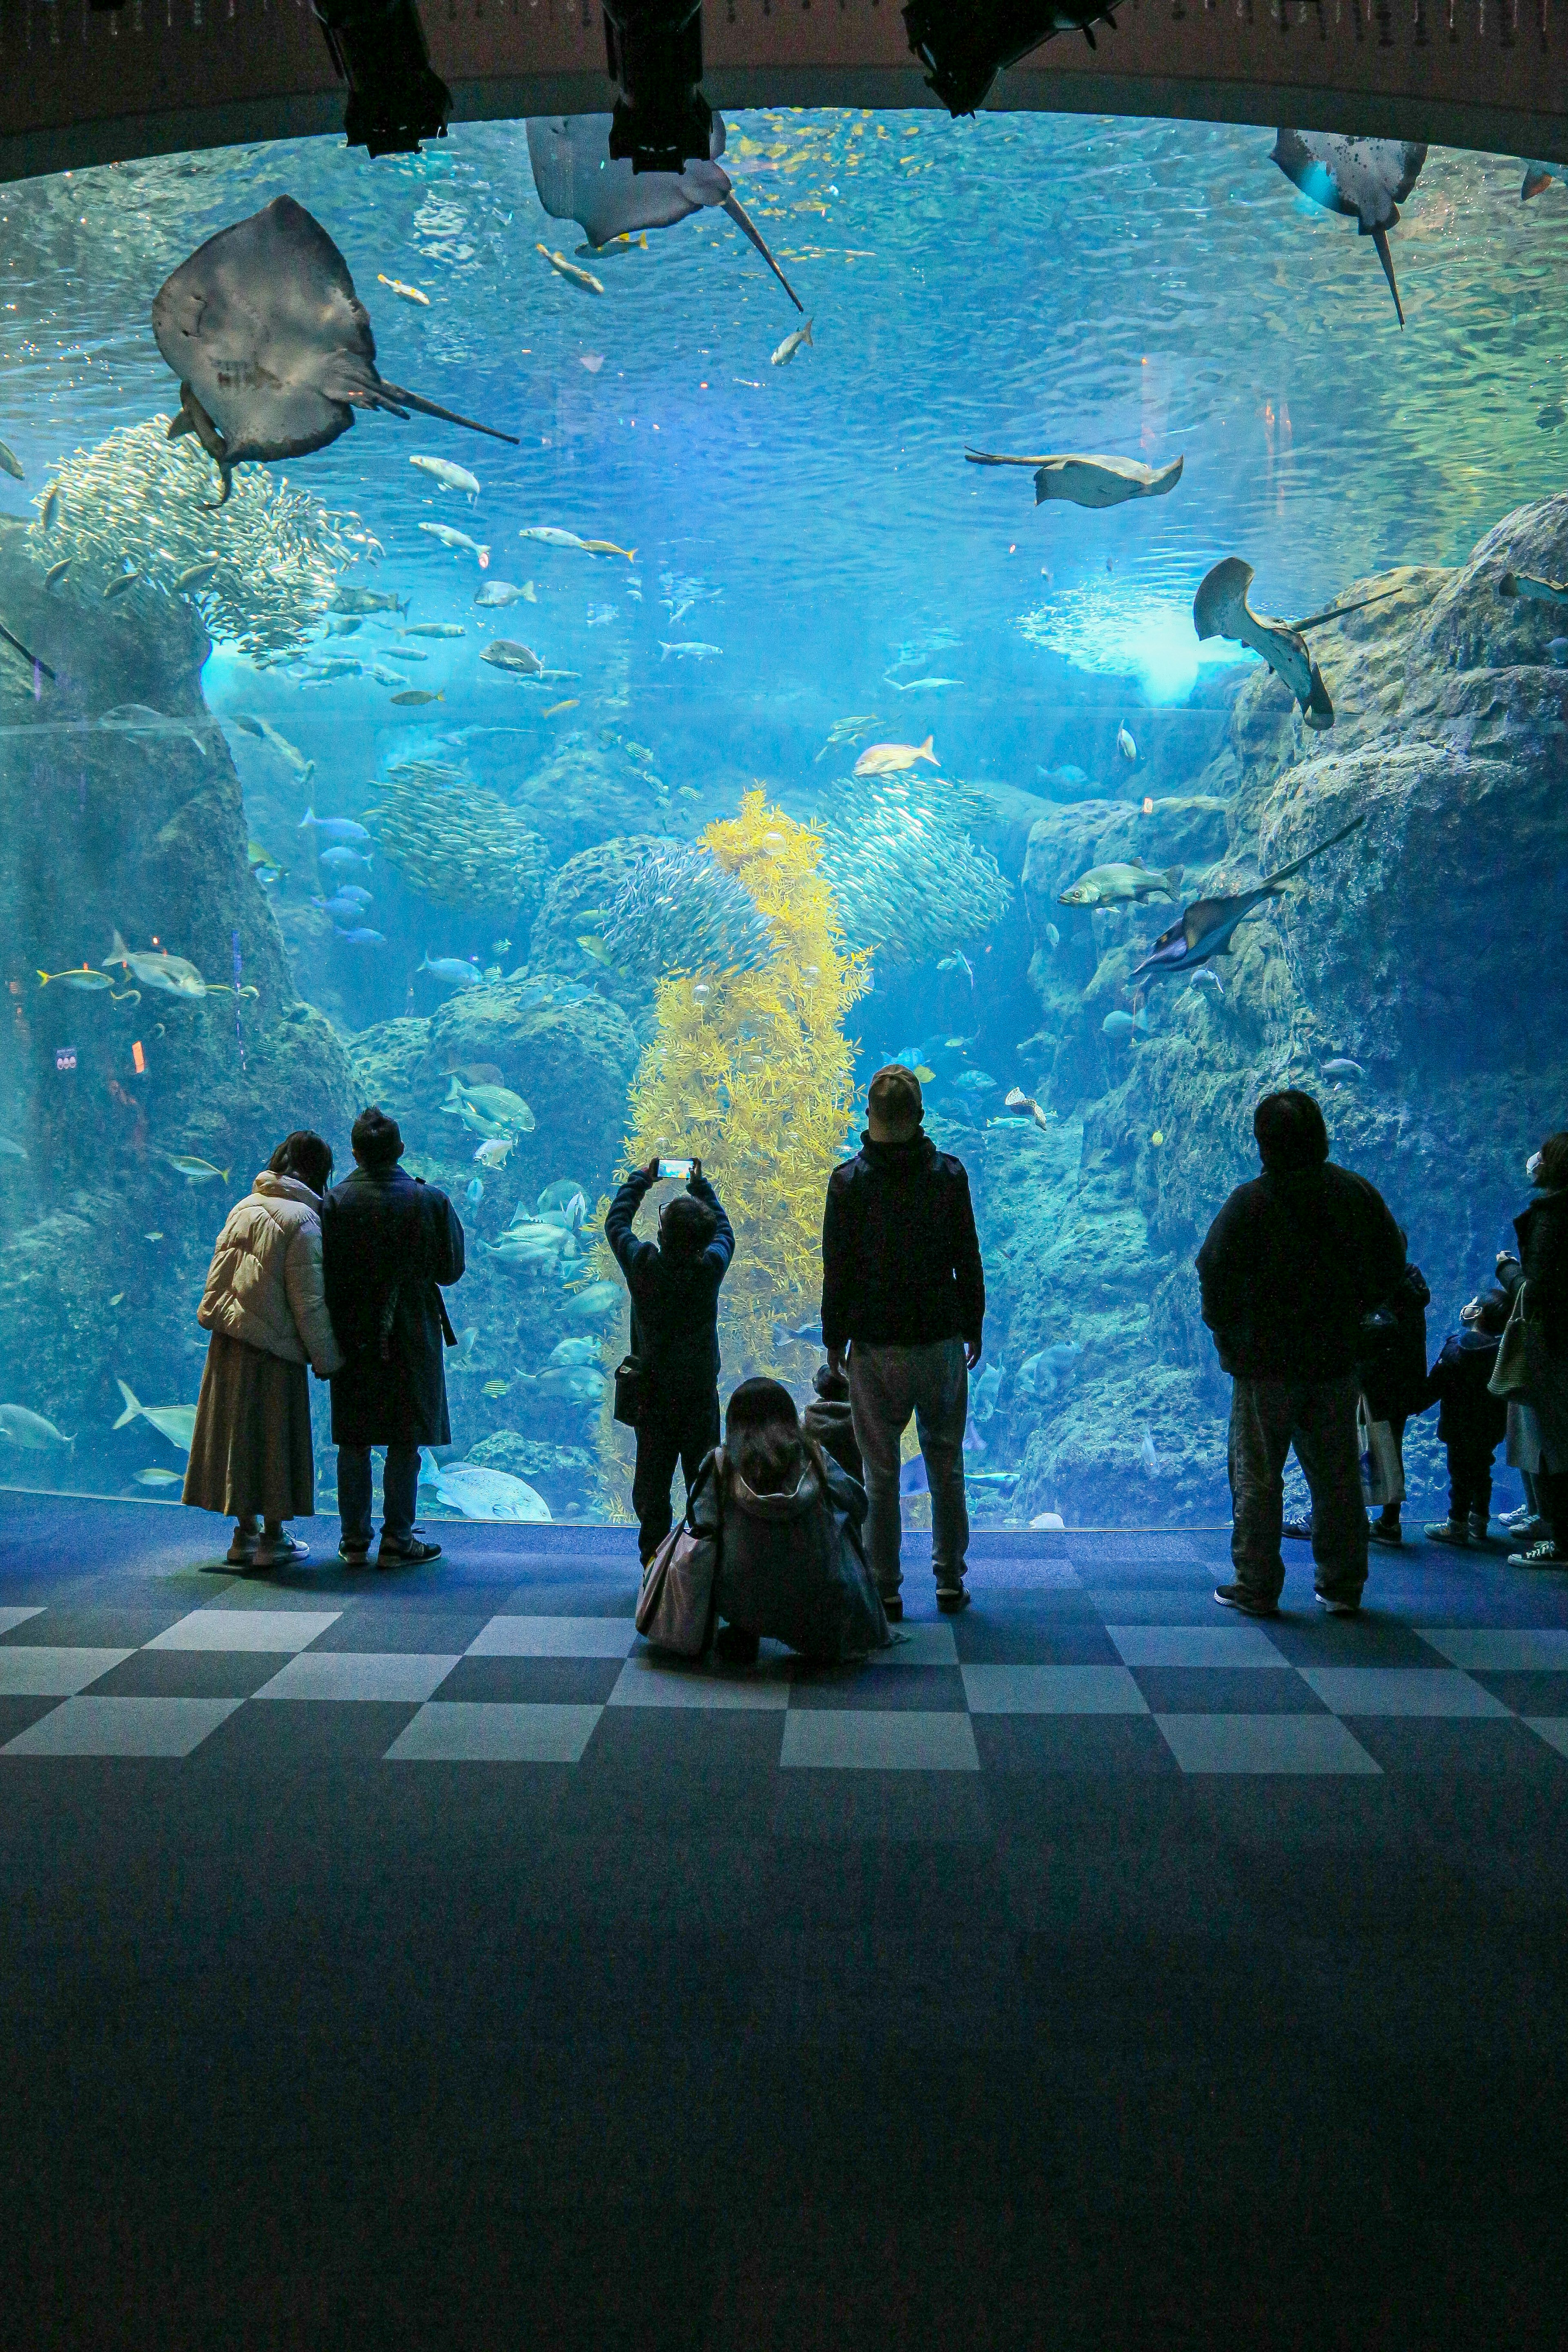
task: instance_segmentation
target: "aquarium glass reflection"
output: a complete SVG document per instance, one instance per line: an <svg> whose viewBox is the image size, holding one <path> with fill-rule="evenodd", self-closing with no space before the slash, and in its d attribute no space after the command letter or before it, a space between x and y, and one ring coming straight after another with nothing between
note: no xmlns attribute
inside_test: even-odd
<svg viewBox="0 0 1568 2352"><path fill-rule="evenodd" d="M285 1131L319 1127L347 1170L352 1117L374 1100L400 1120L410 1167L449 1192L468 1234L468 1274L451 1297L449 1454L530 1482L558 1519L627 1517L630 1453L608 1410L626 1301L599 1228L616 1179L652 1153L701 1156L740 1236L721 1322L724 1383L767 1370L805 1398L816 1365L822 1189L859 1133L869 1074L894 1058L921 1072L930 1134L970 1168L990 1299L967 1447L974 1519L1175 1525L1224 1517L1226 1386L1198 1318L1193 1253L1229 1187L1251 1171L1251 1107L1282 1083L1319 1092L1340 1158L1380 1183L1433 1287L1433 1349L1506 1238L1526 1155L1562 1118L1562 983L1519 947L1563 933L1568 588L1563 464L1568 196L1554 177L1521 200L1521 161L1431 150L1387 237L1405 326L1372 244L1275 168L1270 131L1110 119L784 111L732 115L722 165L773 264L720 206L597 247L541 204L524 123L463 127L423 157L369 161L328 140L171 157L0 189L0 745L7 1000L0 1087L0 1481L176 1499L206 1341L195 1318L216 1230ZM490 429L367 408L329 446L220 475L152 332L153 296L205 240L287 195L347 262L386 383ZM1436 1442L1426 1423L1407 1452L1412 1486L1437 1495ZM324 1390L315 1391L321 1508L334 1499ZM1117 460L1067 482L1035 471L1052 457ZM1200 910L1247 902L1218 952Z"/></svg>

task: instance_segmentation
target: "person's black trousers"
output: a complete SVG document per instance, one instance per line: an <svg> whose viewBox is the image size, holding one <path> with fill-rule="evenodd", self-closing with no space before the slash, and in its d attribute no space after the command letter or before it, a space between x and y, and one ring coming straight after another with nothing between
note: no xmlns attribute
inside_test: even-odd
<svg viewBox="0 0 1568 2352"><path fill-rule="evenodd" d="M1450 1492L1449 1518L1451 1523L1465 1521L1473 1515L1489 1520L1494 1447L1449 1442L1447 1446Z"/></svg>
<svg viewBox="0 0 1568 2352"><path fill-rule="evenodd" d="M721 1416L717 1387L693 1396L660 1398L652 1402L637 1426L633 1504L639 1524L639 1556L646 1567L672 1527L671 1486L678 1462L681 1468L689 1496L704 1456L721 1441Z"/></svg>

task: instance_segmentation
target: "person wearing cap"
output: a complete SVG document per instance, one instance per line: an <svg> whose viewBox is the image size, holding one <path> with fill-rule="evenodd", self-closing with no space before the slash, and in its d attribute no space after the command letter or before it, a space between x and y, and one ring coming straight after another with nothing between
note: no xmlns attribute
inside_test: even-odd
<svg viewBox="0 0 1568 2352"><path fill-rule="evenodd" d="M1311 1536L1317 1599L1332 1614L1355 1615L1368 1572L1368 1524L1359 1470L1357 1356L1363 1318L1398 1286L1405 1265L1405 1239L1381 1196L1366 1178L1331 1164L1322 1110L1310 1094L1289 1088L1264 1097L1252 1121L1262 1173L1234 1190L1214 1221L1196 1259L1203 1319L1214 1335L1220 1365L1234 1380L1227 1455L1233 1502L1233 1581L1215 1588L1217 1602L1256 1617L1275 1616L1285 1575L1280 1551L1284 1464L1293 1444L1312 1496Z"/></svg>
<svg viewBox="0 0 1568 2352"><path fill-rule="evenodd" d="M879 1069L869 1083L868 1124L858 1157L836 1169L828 1183L823 1234L822 1330L832 1372L847 1372L853 1433L863 1458L868 1505L866 1538L870 1563L889 1618L901 1617L900 1440L912 1414L931 1496L932 1552L939 1610L953 1614L969 1603L964 1576L969 1532L962 1452L968 1414L968 1373L981 1360L985 1299L984 1276L966 1171L958 1158L939 1152L922 1129L923 1099L918 1077L901 1064Z"/></svg>
<svg viewBox="0 0 1568 2352"><path fill-rule="evenodd" d="M324 1289L332 1327L347 1361L331 1378L331 1437L337 1447L342 1558L363 1567L370 1552L373 1496L371 1447L384 1445L383 1528L375 1564L382 1569L438 1559L441 1547L425 1540L414 1526L420 1447L450 1444L443 1350L453 1340L440 1286L460 1280L466 1267L463 1228L447 1195L401 1169L403 1140L395 1121L374 1106L361 1114L351 1129L355 1172L324 1196L321 1215Z"/></svg>

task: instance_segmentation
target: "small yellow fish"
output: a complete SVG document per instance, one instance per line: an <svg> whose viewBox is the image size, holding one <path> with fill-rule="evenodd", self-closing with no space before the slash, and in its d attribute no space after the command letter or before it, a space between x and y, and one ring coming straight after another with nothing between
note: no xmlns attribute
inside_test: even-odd
<svg viewBox="0 0 1568 2352"><path fill-rule="evenodd" d="M542 715L547 719L580 706L580 698L572 698L558 702L549 707Z"/></svg>
<svg viewBox="0 0 1568 2352"><path fill-rule="evenodd" d="M603 296L605 289L603 284L595 276L567 259L563 253L552 250L536 240L536 248L558 274L582 290Z"/></svg>
<svg viewBox="0 0 1568 2352"><path fill-rule="evenodd" d="M923 761L934 767L941 766L933 749L933 738L928 735L922 744L913 747L905 744L889 743L870 745L857 760L853 772L856 776L889 774L911 770L917 761Z"/></svg>
<svg viewBox="0 0 1568 2352"><path fill-rule="evenodd" d="M387 285L394 292L402 298L424 307L430 307L430 298L420 289L395 278L378 272L378 282Z"/></svg>
<svg viewBox="0 0 1568 2352"><path fill-rule="evenodd" d="M912 1072L918 1081L924 1085L934 1081L937 1073L924 1065L918 1065Z"/></svg>
<svg viewBox="0 0 1568 2352"><path fill-rule="evenodd" d="M145 1233L144 1237L151 1242L158 1242L166 1237L162 1230L153 1230Z"/></svg>
<svg viewBox="0 0 1568 2352"><path fill-rule="evenodd" d="M418 707L445 699L444 693L415 688L411 688L390 696L392 705L403 707Z"/></svg>
<svg viewBox="0 0 1568 2352"><path fill-rule="evenodd" d="M111 578L104 586L102 593L106 600L117 597L124 593L139 582L142 575L138 569L132 569Z"/></svg>
<svg viewBox="0 0 1568 2352"><path fill-rule="evenodd" d="M605 540L585 540L581 543L586 551L593 553L605 553L622 556L630 562L636 560L637 550L624 550L614 542Z"/></svg>
<svg viewBox="0 0 1568 2352"><path fill-rule="evenodd" d="M491 1398L505 1394L510 1383L503 1380L496 1379L483 1384L482 1393Z"/></svg>
<svg viewBox="0 0 1568 2352"><path fill-rule="evenodd" d="M108 1299L108 1304L111 1308L122 1303L125 1294L122 1292L112 1296Z"/></svg>
<svg viewBox="0 0 1568 2352"><path fill-rule="evenodd" d="M172 1167L189 1182L200 1183L220 1178L226 1182L231 1172L230 1169L220 1169L200 1158L191 1155L171 1154L166 1155Z"/></svg>
<svg viewBox="0 0 1568 2352"><path fill-rule="evenodd" d="M1151 1139L1152 1145L1157 1148L1163 1145L1164 1138L1162 1130L1157 1129L1152 1132Z"/></svg>

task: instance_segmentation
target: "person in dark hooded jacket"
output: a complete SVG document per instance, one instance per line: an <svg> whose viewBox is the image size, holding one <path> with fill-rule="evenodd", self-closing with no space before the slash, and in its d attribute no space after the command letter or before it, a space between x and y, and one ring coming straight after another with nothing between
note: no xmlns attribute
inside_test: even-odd
<svg viewBox="0 0 1568 2352"><path fill-rule="evenodd" d="M868 1122L858 1156L835 1170L828 1185L823 1232L822 1330L831 1369L842 1373L847 1355L854 1433L865 1465L868 1510L866 1544L889 1618L900 1617L900 1440L913 1415L931 1497L932 1558L939 1611L956 1614L970 1600L963 1580L969 1531L962 1451L968 1416L968 1373L981 1359L986 1292L966 1172L958 1159L938 1151L921 1129L923 1097L914 1071L894 1064L876 1073L868 1090Z"/></svg>
<svg viewBox="0 0 1568 2352"><path fill-rule="evenodd" d="M1438 1436L1447 1452L1451 1501L1447 1521L1426 1525L1425 1533L1431 1541L1462 1548L1488 1542L1490 1515L1492 1459L1508 1426L1506 1401L1491 1395L1489 1383L1495 1366L1500 1337L1508 1323L1510 1301L1500 1288L1481 1292L1460 1310L1461 1331L1448 1334L1428 1377L1427 1398L1439 1403Z"/></svg>
<svg viewBox="0 0 1568 2352"><path fill-rule="evenodd" d="M1528 1398L1537 1454L1536 1489L1549 1534L1510 1557L1510 1566L1548 1569L1568 1567L1568 1130L1549 1136L1535 1159L1535 1191L1514 1222L1525 1287L1531 1369Z"/></svg>
<svg viewBox="0 0 1568 2352"><path fill-rule="evenodd" d="M1361 1386L1355 1370L1363 1316L1397 1286L1406 1261L1401 1231L1368 1180L1331 1164L1321 1109L1311 1096L1292 1088L1262 1098L1252 1123L1263 1169L1259 1178L1236 1188L1215 1218L1197 1257L1204 1319L1214 1333L1221 1366L1234 1377L1229 1443L1235 1580L1215 1590L1220 1603L1261 1617L1275 1614L1285 1575L1280 1552L1283 1466L1293 1444L1312 1496L1312 1543L1318 1599L1334 1613L1355 1614L1367 1572L1367 1517L1361 1486L1355 1411Z"/></svg>
<svg viewBox="0 0 1568 2352"><path fill-rule="evenodd" d="M1387 1297L1363 1318L1356 1366L1371 1420L1387 1423L1403 1468L1403 1436L1408 1417L1425 1411L1428 1402L1426 1318L1431 1294L1420 1269L1407 1261L1400 1278ZM1395 1501L1384 1504L1369 1528L1370 1539L1383 1545L1396 1546L1402 1543L1401 1505Z"/></svg>
<svg viewBox="0 0 1568 2352"><path fill-rule="evenodd" d="M425 1540L414 1525L420 1448L451 1443L442 1352L452 1338L440 1287L458 1281L465 1271L464 1229L446 1195L401 1169L402 1137L395 1122L375 1106L360 1114L352 1130L355 1173L325 1195L321 1213L324 1290L332 1326L347 1360L331 1380L331 1435L338 1448L341 1553L352 1564L363 1564L371 1543L372 1446L384 1445L384 1519L376 1565L385 1567L434 1560L441 1547Z"/></svg>

